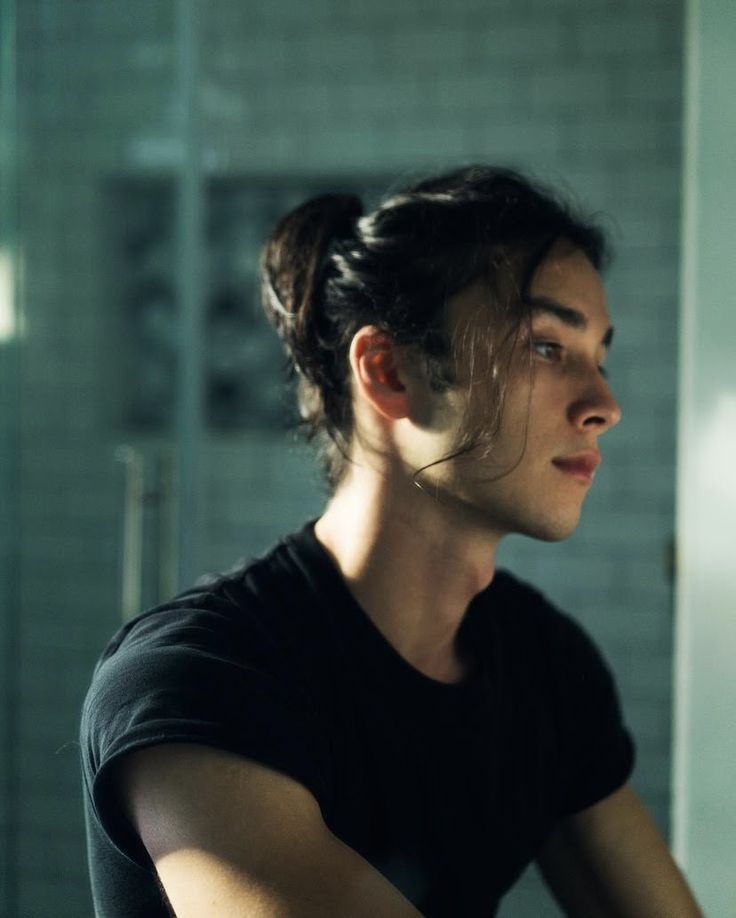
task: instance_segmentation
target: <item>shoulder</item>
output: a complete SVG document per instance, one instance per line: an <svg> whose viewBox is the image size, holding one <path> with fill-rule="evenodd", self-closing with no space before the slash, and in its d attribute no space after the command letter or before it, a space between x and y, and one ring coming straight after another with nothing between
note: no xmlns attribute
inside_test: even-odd
<svg viewBox="0 0 736 918"><path fill-rule="evenodd" d="M218 731L232 731L248 712L249 718L262 720L280 710L303 714L308 702L305 689L305 619L295 598L305 595L294 584L298 573L290 571L282 542L264 557L238 565L225 573L208 575L172 599L147 610L120 628L106 647L95 667L83 707L81 724L83 743L104 758L118 753L121 742L128 746L159 733L169 739L210 735L215 717Z"/></svg>
<svg viewBox="0 0 736 918"><path fill-rule="evenodd" d="M168 743L205 745L247 757L291 776L309 788L318 800L325 801L324 728L316 683L311 677L319 657L300 640L311 617L304 614L305 594L280 545L267 555L222 574L210 575L167 602L147 610L122 627L112 639L96 665L82 709L80 736L82 767L90 807L110 837L135 848L121 821L111 780L117 761L136 750ZM312 646L319 644L319 628L313 625Z"/></svg>
<svg viewBox="0 0 736 918"><path fill-rule="evenodd" d="M258 596L244 587L242 577L221 575L189 588L171 599L146 610L119 628L104 650L95 668L92 681L93 690L127 675L140 684L152 662L170 672L176 668L178 661L190 667L195 658L205 656L211 662L216 659L229 660L241 654L248 631L252 633L257 619Z"/></svg>
<svg viewBox="0 0 736 918"><path fill-rule="evenodd" d="M570 614L561 610L539 590L507 571L499 571L474 613L481 630L481 640L492 656L496 667L514 681L523 681L527 686L535 685L552 700L567 706L571 697L577 697L579 704L584 704L586 697L600 705L602 699L614 699L616 691L612 670L602 651L583 625Z"/></svg>
<svg viewBox="0 0 736 918"><path fill-rule="evenodd" d="M286 540L282 540L264 556L240 561L227 571L203 575L191 586L170 599L146 610L119 628L104 650L96 667L94 677L98 677L100 672L132 659L139 666L149 654L190 657L205 652L210 658L239 659L243 653L257 653L273 645L277 633L286 627L284 620L292 612L293 597L299 595L294 582L299 575L289 558Z"/></svg>
<svg viewBox="0 0 736 918"><path fill-rule="evenodd" d="M527 705L528 722L537 715L537 727L547 731L548 740L545 761L555 759L559 781L559 813L576 812L596 802L623 784L630 774L634 764L634 744L624 722L613 672L601 651L583 626L570 615L560 610L539 591L507 572L499 572L487 599L484 617L488 640L497 647L496 658L508 684L512 685L518 702ZM556 759L549 750L556 750Z"/></svg>
<svg viewBox="0 0 736 918"><path fill-rule="evenodd" d="M583 625L570 614L562 610L545 596L543 592L506 570L499 570L482 600L483 616L485 621L516 635L532 644L541 642L549 649L550 643L571 651L578 649L582 652L593 650L597 653L594 642Z"/></svg>

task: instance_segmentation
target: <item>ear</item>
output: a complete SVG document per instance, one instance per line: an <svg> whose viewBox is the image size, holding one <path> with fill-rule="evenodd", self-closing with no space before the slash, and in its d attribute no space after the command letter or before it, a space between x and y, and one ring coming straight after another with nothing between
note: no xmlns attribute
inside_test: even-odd
<svg viewBox="0 0 736 918"><path fill-rule="evenodd" d="M409 410L407 389L401 378L400 351L391 336L374 326L364 326L354 335L351 345L349 357L352 370L361 395L369 402L378 413L389 420L397 420L408 416Z"/></svg>

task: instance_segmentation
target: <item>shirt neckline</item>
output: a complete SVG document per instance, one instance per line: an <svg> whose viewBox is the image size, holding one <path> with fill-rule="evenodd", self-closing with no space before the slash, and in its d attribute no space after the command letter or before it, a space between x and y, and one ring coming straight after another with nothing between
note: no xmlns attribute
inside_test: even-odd
<svg viewBox="0 0 736 918"><path fill-rule="evenodd" d="M352 594L330 555L315 536L315 519L308 522L302 529L285 540L292 550L292 556L301 568L317 598L332 612L339 610L339 620L335 624L348 628L357 644L375 664L381 664L376 676L399 682L410 692L451 704L455 702L467 703L468 699L479 694L479 690L487 679L482 655L477 652L477 630L475 619L478 596L471 601L460 627L459 639L471 663L469 670L459 682L444 682L422 673L401 655L380 630Z"/></svg>

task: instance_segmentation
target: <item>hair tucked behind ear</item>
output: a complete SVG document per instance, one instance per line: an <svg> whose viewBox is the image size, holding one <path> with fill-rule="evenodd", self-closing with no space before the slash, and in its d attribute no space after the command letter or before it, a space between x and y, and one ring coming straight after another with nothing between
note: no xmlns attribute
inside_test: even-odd
<svg viewBox="0 0 736 918"><path fill-rule="evenodd" d="M361 201L353 195L322 195L305 202L281 219L261 255L264 310L281 337L298 381L301 421L310 439L318 438L328 482L333 489L344 475L353 422L348 356L352 335L365 324L377 325L399 344L413 346L423 359L430 384L439 391L455 384L455 366L469 358L467 338L446 327L447 300L475 280L483 279L487 291L488 333L481 350L489 356L482 377L487 383L482 411L470 414L459 452L468 451L481 440L489 447L500 422L512 353L528 315L528 287L536 268L556 241L566 239L601 270L607 247L602 231L546 190L513 170L486 166L472 166L426 180L388 198L373 212L363 217Z"/></svg>

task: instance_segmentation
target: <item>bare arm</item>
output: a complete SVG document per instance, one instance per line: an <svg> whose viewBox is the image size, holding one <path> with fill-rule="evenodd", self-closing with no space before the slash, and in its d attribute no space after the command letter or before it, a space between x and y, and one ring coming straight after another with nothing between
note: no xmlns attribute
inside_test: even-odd
<svg viewBox="0 0 736 918"><path fill-rule="evenodd" d="M627 784L607 798L568 819L552 833L538 859L538 864L546 881L565 913L573 918L702 918L702 914L656 826L633 789Z"/></svg>
<svg viewBox="0 0 736 918"><path fill-rule="evenodd" d="M297 781L250 760L203 745L169 744L143 749L123 758L118 775L122 803L150 854L177 918L213 918L226 915L236 918L414 918L421 915L383 875L327 829L315 797Z"/></svg>

